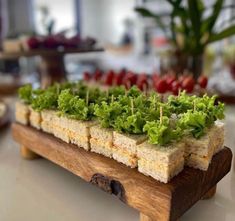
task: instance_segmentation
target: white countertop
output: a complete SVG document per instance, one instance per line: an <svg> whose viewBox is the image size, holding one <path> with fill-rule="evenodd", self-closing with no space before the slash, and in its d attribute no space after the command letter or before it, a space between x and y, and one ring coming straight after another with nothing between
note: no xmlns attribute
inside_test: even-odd
<svg viewBox="0 0 235 221"><path fill-rule="evenodd" d="M44 220L55 221L118 221L122 220L129 221L135 221L139 220L139 212L126 205L113 196L109 195L62 168L44 159L39 159L32 161L25 160L20 157L18 145L11 138L10 128L4 130L0 130L0 220L7 221L16 221L25 220L40 221ZM208 200L200 201L184 214L180 221L203 221L207 220L220 221L235 221L235 166L233 166L230 173L217 185L217 192L214 198ZM230 107L227 109L226 130L226 144L231 148L235 148L235 107Z"/></svg>

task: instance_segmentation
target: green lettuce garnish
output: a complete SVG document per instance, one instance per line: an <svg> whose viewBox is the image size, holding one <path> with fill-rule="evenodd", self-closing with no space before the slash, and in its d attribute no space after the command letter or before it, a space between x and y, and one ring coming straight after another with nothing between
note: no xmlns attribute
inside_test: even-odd
<svg viewBox="0 0 235 221"><path fill-rule="evenodd" d="M26 85L25 85L20 88L19 88L18 92L19 96L19 98L27 104L31 104L31 103L33 99L33 92L32 85L28 84Z"/></svg>
<svg viewBox="0 0 235 221"><path fill-rule="evenodd" d="M175 127L171 124L170 120L167 116L163 116L162 119L162 123L160 120L156 121L147 122L144 127L142 131L147 132L147 135L151 144L156 144L163 145L163 146L172 142L173 141L179 140L182 136L182 129L179 127Z"/></svg>
<svg viewBox="0 0 235 221"><path fill-rule="evenodd" d="M73 94L70 89L64 89L60 94L58 98L58 108L61 113L69 117L69 118L81 120L90 120L93 116L94 109L94 105L92 104L87 104L85 100L78 97L80 96L76 95L73 95Z"/></svg>
<svg viewBox="0 0 235 221"><path fill-rule="evenodd" d="M190 110L180 116L180 118L178 124L182 129L187 131L192 134L195 138L199 138L205 134L206 124L206 117L207 117L206 113L199 111L194 111Z"/></svg>

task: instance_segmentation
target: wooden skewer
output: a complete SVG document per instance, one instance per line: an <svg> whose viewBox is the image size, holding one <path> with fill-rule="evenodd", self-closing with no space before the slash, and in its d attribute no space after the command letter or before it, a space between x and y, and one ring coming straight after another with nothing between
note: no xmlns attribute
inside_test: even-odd
<svg viewBox="0 0 235 221"><path fill-rule="evenodd" d="M178 98L180 96L181 92L181 88L179 88L178 93Z"/></svg>
<svg viewBox="0 0 235 221"><path fill-rule="evenodd" d="M56 92L58 96L59 94L59 84L57 82L56 87Z"/></svg>
<svg viewBox="0 0 235 221"><path fill-rule="evenodd" d="M88 106L89 100L89 90L87 90L86 95L86 103Z"/></svg>
<svg viewBox="0 0 235 221"><path fill-rule="evenodd" d="M132 115L134 115L134 105L133 98L131 98L131 107Z"/></svg>
<svg viewBox="0 0 235 221"><path fill-rule="evenodd" d="M161 105L160 107L160 124L162 124L163 113L163 109Z"/></svg>
<svg viewBox="0 0 235 221"><path fill-rule="evenodd" d="M196 101L195 99L193 103L194 107L194 113L196 110Z"/></svg>
<svg viewBox="0 0 235 221"><path fill-rule="evenodd" d="M156 94L154 94L154 109L156 109Z"/></svg>
<svg viewBox="0 0 235 221"><path fill-rule="evenodd" d="M147 86L144 82L143 89L144 93L147 97Z"/></svg>
<svg viewBox="0 0 235 221"><path fill-rule="evenodd" d="M131 82L129 81L127 81L127 83L128 91L131 87Z"/></svg>

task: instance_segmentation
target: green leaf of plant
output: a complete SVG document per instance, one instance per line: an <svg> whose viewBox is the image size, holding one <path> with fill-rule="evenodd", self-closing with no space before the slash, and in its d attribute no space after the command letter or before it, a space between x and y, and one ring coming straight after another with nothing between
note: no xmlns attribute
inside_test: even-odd
<svg viewBox="0 0 235 221"><path fill-rule="evenodd" d="M158 15L153 13L147 9L146 8L138 7L139 8L135 8L135 11L142 15L144 17L150 17L154 18L157 23L164 33L165 31L166 33L166 27L162 21L162 20L161 16Z"/></svg>
<svg viewBox="0 0 235 221"><path fill-rule="evenodd" d="M200 37L201 19L202 12L201 10L202 6L200 4L199 6L199 1L189 0L188 0L188 4L189 16L191 22L193 33L194 31L195 41L197 45L198 45L200 41Z"/></svg>
<svg viewBox="0 0 235 221"><path fill-rule="evenodd" d="M212 15L208 17L208 18L204 20L202 25L201 28L201 32L202 34L206 32L207 31L208 33L212 33L213 29L214 26L221 11L223 7L224 0L217 0L214 5L212 11L213 11Z"/></svg>
<svg viewBox="0 0 235 221"><path fill-rule="evenodd" d="M233 35L235 35L235 25L234 25L230 27L225 29L222 31L218 33L211 35L208 40L208 43L210 43L221 40L225 38L229 37Z"/></svg>

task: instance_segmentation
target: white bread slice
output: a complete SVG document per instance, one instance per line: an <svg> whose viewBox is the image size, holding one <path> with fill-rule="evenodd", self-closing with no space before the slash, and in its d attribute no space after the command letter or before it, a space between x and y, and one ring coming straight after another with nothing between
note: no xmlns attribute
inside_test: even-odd
<svg viewBox="0 0 235 221"><path fill-rule="evenodd" d="M109 128L103 128L99 125L95 125L90 127L90 133L91 137L96 139L98 140L102 140L104 142L113 142L113 129Z"/></svg>
<svg viewBox="0 0 235 221"><path fill-rule="evenodd" d="M184 149L185 147L183 142L179 142L170 144L166 146L155 145L153 144L148 143L148 141L145 141L145 142L137 146L137 155L138 159L144 158L150 161L160 162L169 165L177 159L182 157L183 159L184 153Z"/></svg>
<svg viewBox="0 0 235 221"><path fill-rule="evenodd" d="M140 135L124 134L114 131L113 134L113 144L114 148L113 153L113 158L119 162L120 162L128 166L133 167L131 168L137 167L137 145L140 144L146 140L148 138L144 135Z"/></svg>
<svg viewBox="0 0 235 221"><path fill-rule="evenodd" d="M30 111L29 120L30 125L33 127L34 127L39 130L41 127L41 120L42 122L41 112L33 110L33 108L31 107L29 107Z"/></svg>
<svg viewBox="0 0 235 221"><path fill-rule="evenodd" d="M114 131L113 134L113 142L114 146L118 148L119 149L124 149L122 150L127 151L131 154L137 155L137 145L138 145L144 142L147 138L145 135L139 135L129 134L125 134Z"/></svg>
<svg viewBox="0 0 235 221"><path fill-rule="evenodd" d="M57 112L53 110L43 110L41 113L42 120L41 124L41 128L44 132L51 133L53 134L54 126L54 120L57 115Z"/></svg>
<svg viewBox="0 0 235 221"><path fill-rule="evenodd" d="M91 138L90 141L90 147L92 152L94 152L104 155L104 156L112 158L113 151L113 147L112 142L108 141L107 143L105 140L99 140L95 138Z"/></svg>
<svg viewBox="0 0 235 221"><path fill-rule="evenodd" d="M113 153L113 159L114 159L119 162L125 164L125 165L130 167L132 168L136 168L137 166L137 158L136 154L133 154L128 151L121 149L123 148L118 148L114 146Z"/></svg>
<svg viewBox="0 0 235 221"><path fill-rule="evenodd" d="M95 121L83 121L71 119L68 119L69 129L69 131L73 132L79 135L80 136L85 136L83 137L88 136L86 137L90 136L90 127L98 123Z"/></svg>
<svg viewBox="0 0 235 221"><path fill-rule="evenodd" d="M186 156L193 153L194 154L201 156L212 157L215 152L223 146L224 138L224 127L223 123L216 122L212 127L208 129L205 135L199 139L196 139L191 136L188 136L183 139L185 143L185 156Z"/></svg>
<svg viewBox="0 0 235 221"><path fill-rule="evenodd" d="M185 158L185 163L187 166L203 170L207 170L212 159L213 155L220 151L224 146L224 125L222 122L216 121L214 126L209 129L208 130L207 134L198 140L192 137L191 138L187 137L188 138L184 139L186 147Z"/></svg>
<svg viewBox="0 0 235 221"><path fill-rule="evenodd" d="M85 136L81 136L73 132L69 132L69 138L71 143L77 145L77 146L82 148L88 151L90 150L90 146L89 137Z"/></svg>
<svg viewBox="0 0 235 221"><path fill-rule="evenodd" d="M214 149L214 154L215 154L224 148L225 131L224 124L224 123L220 121L216 121L215 124L215 131L214 136L215 134L214 139L218 140L217 141Z"/></svg>
<svg viewBox="0 0 235 221"><path fill-rule="evenodd" d="M183 158L179 158L178 160L171 164L170 165L158 164L155 162L142 159L138 160L138 171L148 176L150 176L159 181L164 183L168 183L171 179L182 171L184 167L184 162Z"/></svg>
<svg viewBox="0 0 235 221"><path fill-rule="evenodd" d="M16 121L22 124L27 125L29 122L29 116L30 112L29 110L29 106L19 101L17 101L15 105L15 117Z"/></svg>
<svg viewBox="0 0 235 221"><path fill-rule="evenodd" d="M53 118L52 122L53 126L53 132L54 136L55 136L61 139L67 143L71 142L70 141L68 127L69 129L69 121L66 117L60 116L56 113Z"/></svg>
<svg viewBox="0 0 235 221"><path fill-rule="evenodd" d="M184 163L184 143L180 142L175 143L164 146L149 144L146 140L145 142L137 146L138 168L138 170L146 175L151 176L157 180L166 183L173 177L178 174L182 169L183 171Z"/></svg>
<svg viewBox="0 0 235 221"><path fill-rule="evenodd" d="M205 157L205 156L203 157L195 154L192 154L188 155L185 159L185 165L187 165L187 166L202 170L206 171L208 168L211 161L212 157Z"/></svg>

